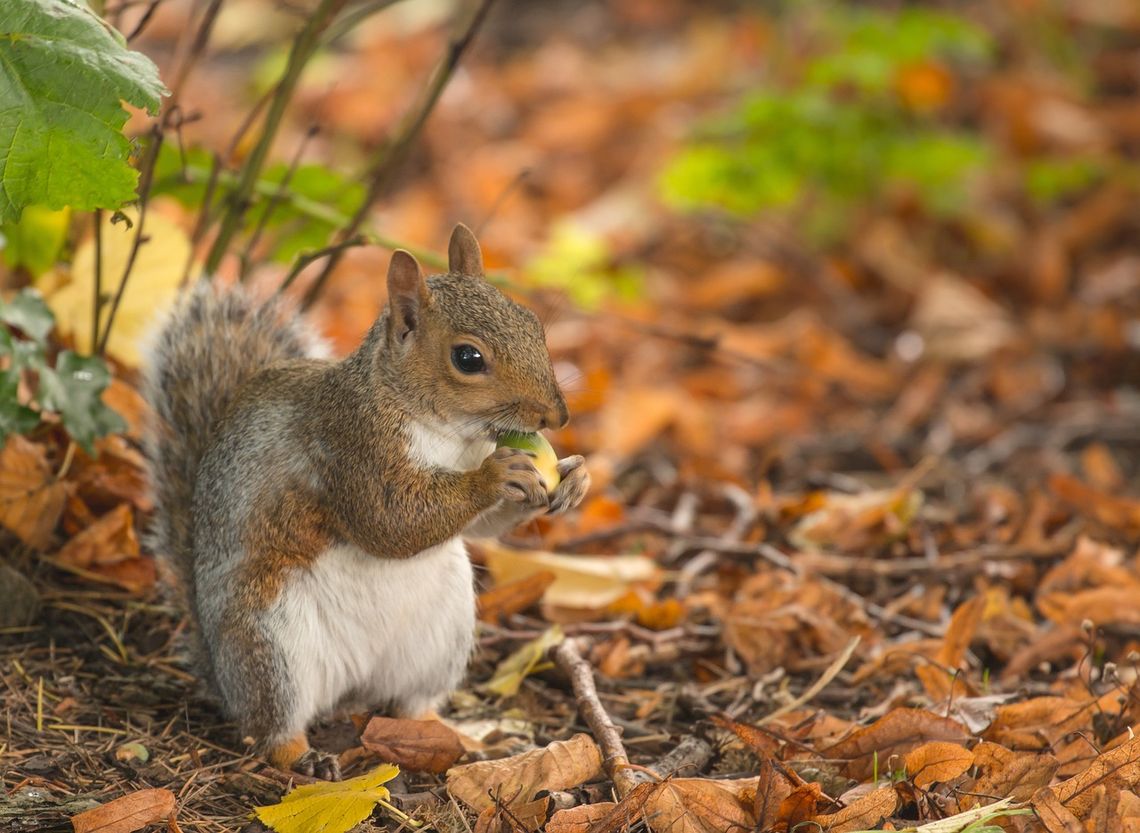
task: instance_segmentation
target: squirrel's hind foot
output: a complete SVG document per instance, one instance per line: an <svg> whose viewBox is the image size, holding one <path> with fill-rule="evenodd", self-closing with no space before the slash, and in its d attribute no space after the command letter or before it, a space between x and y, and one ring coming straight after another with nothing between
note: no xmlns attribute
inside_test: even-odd
<svg viewBox="0 0 1140 833"><path fill-rule="evenodd" d="M338 758L333 754L317 750L310 747L306 736L302 733L296 737L270 747L267 756L271 766L284 771L293 771L306 776L328 781L341 781L341 775Z"/></svg>
<svg viewBox="0 0 1140 833"><path fill-rule="evenodd" d="M342 777L338 759L336 755L311 748L292 765L293 771L325 781L340 781Z"/></svg>

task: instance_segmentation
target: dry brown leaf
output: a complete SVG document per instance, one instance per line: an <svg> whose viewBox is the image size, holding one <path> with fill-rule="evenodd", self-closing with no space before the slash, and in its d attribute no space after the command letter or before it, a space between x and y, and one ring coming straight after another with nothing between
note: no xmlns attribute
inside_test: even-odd
<svg viewBox="0 0 1140 833"><path fill-rule="evenodd" d="M958 744L937 741L924 744L909 752L904 758L907 775L915 785L923 789L929 788L933 783L949 781L964 773L974 763L974 753Z"/></svg>
<svg viewBox="0 0 1140 833"><path fill-rule="evenodd" d="M585 804L557 811L552 815L545 828L546 833L592 833L600 824L618 805L614 802L601 802L593 804Z"/></svg>
<svg viewBox="0 0 1140 833"><path fill-rule="evenodd" d="M898 805L898 795L892 787L884 786L867 793L845 807L833 813L816 815L811 821L830 833L849 833L853 831L876 828L883 820L894 813Z"/></svg>
<svg viewBox="0 0 1140 833"><path fill-rule="evenodd" d="M478 598L478 616L481 621L493 624L499 622L504 618L524 610L540 600L547 589L556 580L556 575L550 570L540 570L532 574L524 576L494 587L480 594Z"/></svg>
<svg viewBox="0 0 1140 833"><path fill-rule="evenodd" d="M1140 500L1117 496L1090 487L1074 477L1057 473L1048 478L1049 488L1059 497L1079 510L1107 526L1127 532L1140 532Z"/></svg>
<svg viewBox="0 0 1140 833"><path fill-rule="evenodd" d="M712 715L709 719L715 725L734 734L763 761L774 756L779 749L780 743L768 733L752 725L736 721L724 715Z"/></svg>
<svg viewBox="0 0 1140 833"><path fill-rule="evenodd" d="M1092 728L1093 704L1060 697L1039 697L1020 702L999 706L996 711L995 718L985 733L985 739L997 744L1019 749L1047 748L1069 733Z"/></svg>
<svg viewBox="0 0 1140 833"><path fill-rule="evenodd" d="M453 765L464 753L464 747L457 733L438 720L415 720L372 717L361 736L361 742L364 747L378 754L381 759L395 764L406 770L421 772L442 773Z"/></svg>
<svg viewBox="0 0 1140 833"><path fill-rule="evenodd" d="M674 779L658 784L646 802L643 815L654 833L749 833L756 828L754 813L757 778L719 781L705 779Z"/></svg>
<svg viewBox="0 0 1140 833"><path fill-rule="evenodd" d="M964 795L960 802L963 810L984 802L978 796L1001 798L1008 797L1017 802L1029 800L1038 788L1049 785L1058 767L1058 761L1051 755L1039 753L1015 752L990 742L981 742L973 749L975 765L984 773L969 791L973 795Z"/></svg>
<svg viewBox="0 0 1140 833"><path fill-rule="evenodd" d="M55 481L43 448L19 435L9 436L0 454L0 523L27 545L36 549L43 549L50 543L52 534L63 510L67 495L67 488L64 483Z"/></svg>
<svg viewBox="0 0 1140 833"><path fill-rule="evenodd" d="M580 733L565 741L557 741L546 747L499 760L482 761L451 768L447 774L447 784L450 792L473 809L481 811L494 804L493 795L509 806L529 802L539 790L556 790L573 788L598 775L601 770L601 753L594 741L587 735Z"/></svg>
<svg viewBox="0 0 1140 833"><path fill-rule="evenodd" d="M813 818L817 813L817 808L823 796L820 785L816 783L806 783L798 786L781 802L776 814L776 818L785 825L788 830L792 830Z"/></svg>
<svg viewBox="0 0 1140 833"><path fill-rule="evenodd" d="M1043 787L1036 792L1030 802L1039 819L1048 833L1085 833L1085 829L1077 817L1059 801L1053 790L1047 787Z"/></svg>
<svg viewBox="0 0 1140 833"><path fill-rule="evenodd" d="M869 726L858 729L832 746L821 751L829 758L845 760L842 770L848 777L864 780L873 774L876 759L880 769L892 768L892 757L905 755L925 743L931 741L964 742L970 737L968 730L959 722L919 709L896 708Z"/></svg>
<svg viewBox="0 0 1140 833"><path fill-rule="evenodd" d="M56 557L62 563L72 567L84 568L114 564L139 558L140 550L134 527L132 510L129 504L121 504L115 509L98 519L93 525L82 531L65 544Z"/></svg>
<svg viewBox="0 0 1140 833"><path fill-rule="evenodd" d="M1082 818L1089 812L1095 799L1095 787L1109 779L1117 779L1131 790L1140 782L1140 737L1135 737L1115 748L1099 755L1087 770L1057 785L1053 790L1058 800L1075 815Z"/></svg>
<svg viewBox="0 0 1140 833"><path fill-rule="evenodd" d="M166 789L144 789L121 797L108 803L73 816L71 820L75 833L132 833L150 824L168 819L174 812L176 801L174 793Z"/></svg>
<svg viewBox="0 0 1140 833"><path fill-rule="evenodd" d="M759 766L753 811L758 831L772 829L780 818L779 813L784 801L790 796L796 787L783 772L779 770L770 758L763 758Z"/></svg>

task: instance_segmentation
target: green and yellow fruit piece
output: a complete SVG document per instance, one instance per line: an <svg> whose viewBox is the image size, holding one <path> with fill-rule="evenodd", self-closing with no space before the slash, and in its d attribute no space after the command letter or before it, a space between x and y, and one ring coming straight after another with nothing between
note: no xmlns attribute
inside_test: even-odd
<svg viewBox="0 0 1140 833"><path fill-rule="evenodd" d="M543 435L536 433L505 432L498 437L497 447L509 447L534 453L533 463L541 476L548 492L552 494L557 487L561 479L557 469L558 458L553 448Z"/></svg>

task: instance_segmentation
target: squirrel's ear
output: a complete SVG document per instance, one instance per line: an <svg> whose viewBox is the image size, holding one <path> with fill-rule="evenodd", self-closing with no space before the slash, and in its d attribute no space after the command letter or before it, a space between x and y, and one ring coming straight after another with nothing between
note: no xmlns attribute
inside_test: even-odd
<svg viewBox="0 0 1140 833"><path fill-rule="evenodd" d="M423 309L427 300L425 283L419 264L411 254L404 250L395 250L392 255L387 276L387 282L390 308L389 335L399 342L404 342L419 326Z"/></svg>
<svg viewBox="0 0 1140 833"><path fill-rule="evenodd" d="M472 231L462 223L455 226L450 239L448 249L449 273L473 276L484 276L484 270L483 259L480 247Z"/></svg>

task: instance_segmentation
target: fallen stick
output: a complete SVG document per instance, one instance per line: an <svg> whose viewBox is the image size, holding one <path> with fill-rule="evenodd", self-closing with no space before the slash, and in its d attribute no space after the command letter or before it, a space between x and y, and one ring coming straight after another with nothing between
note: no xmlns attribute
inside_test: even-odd
<svg viewBox="0 0 1140 833"><path fill-rule="evenodd" d="M597 692L592 667L581 655L578 640L567 639L550 649L549 656L570 680L579 712L589 727L603 754L603 764L613 783L619 799L629 794L636 784L622 740L620 731L602 705Z"/></svg>

